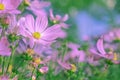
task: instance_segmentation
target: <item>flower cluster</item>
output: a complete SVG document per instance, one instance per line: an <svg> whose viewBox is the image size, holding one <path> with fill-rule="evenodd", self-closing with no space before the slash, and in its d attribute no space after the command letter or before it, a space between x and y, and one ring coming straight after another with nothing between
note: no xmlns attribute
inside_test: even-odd
<svg viewBox="0 0 120 80"><path fill-rule="evenodd" d="M119 58L119 54L117 54L118 47L115 43L118 43L119 41L120 35L119 37L120 30L118 29L113 30L106 34L101 36L97 41L96 43L96 47L92 46L92 42L87 42L86 40L85 44L81 45L72 42L68 40L67 39L67 34L66 30L69 29L69 25L65 22L69 19L68 13L62 16L58 14L54 15L54 11L51 9L48 11L45 9L51 5L51 3L50 2L37 0L0 0L0 80L50 80L48 79L57 80L61 80L61 76L68 76L63 78L65 79L63 80L81 80L85 79L86 80L85 74L87 74L87 67L84 65L88 64L92 65L97 66L101 64L100 60L106 60L102 62L106 65L113 64L118 64L120 63ZM86 68L86 71L83 71L83 68Z"/></svg>

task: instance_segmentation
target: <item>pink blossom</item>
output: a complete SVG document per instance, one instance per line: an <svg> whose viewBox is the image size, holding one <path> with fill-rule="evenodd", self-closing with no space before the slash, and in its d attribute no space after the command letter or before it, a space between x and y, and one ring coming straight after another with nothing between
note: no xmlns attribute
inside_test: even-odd
<svg viewBox="0 0 120 80"><path fill-rule="evenodd" d="M9 77L7 76L0 76L0 80L9 80Z"/></svg>
<svg viewBox="0 0 120 80"><path fill-rule="evenodd" d="M84 62L85 60L86 55L84 51L83 50L79 50L77 49L81 47L77 44L71 43L69 43L68 46L71 50L72 51L68 52L69 57L73 59L77 59L75 58L79 59L76 61L80 62ZM67 55L66 57L68 57Z"/></svg>
<svg viewBox="0 0 120 80"><path fill-rule="evenodd" d="M117 39L120 39L120 29L118 28L114 29L113 29L107 33L103 36L104 40L108 42L111 42Z"/></svg>
<svg viewBox="0 0 120 80"><path fill-rule="evenodd" d="M70 63L64 62L63 62L60 60L57 61L59 65L63 68L67 70L70 70L71 68Z"/></svg>
<svg viewBox="0 0 120 80"><path fill-rule="evenodd" d="M118 59L118 56L120 55L118 55L112 51L108 52L105 51L103 44L103 38L100 38L97 42L97 48L99 52L98 53L95 49L91 49L91 52L94 53L94 54L99 56L99 57L107 59L112 61L113 63L118 64L120 63Z"/></svg>
<svg viewBox="0 0 120 80"><path fill-rule="evenodd" d="M25 19L21 26L23 30L21 30L21 34L26 37L27 37L33 41L35 43L39 43L45 45L45 44L49 44L55 41L55 39L59 37L58 35L60 34L58 34L61 30L59 26L60 25L54 25L50 27L48 27L48 20L46 16L42 16L42 15L37 16L36 21L32 15L28 15L23 19Z"/></svg>
<svg viewBox="0 0 120 80"><path fill-rule="evenodd" d="M100 56L101 57L109 59L111 59L111 55L110 57L108 53L106 53L105 49L104 51L103 43L103 39L101 37L97 42L97 48L99 52L98 52L94 49L92 48L90 51L95 54Z"/></svg>
<svg viewBox="0 0 120 80"><path fill-rule="evenodd" d="M10 56L11 54L10 48L9 47L9 43L6 37L2 37L0 41L0 55L5 56Z"/></svg>
<svg viewBox="0 0 120 80"><path fill-rule="evenodd" d="M20 13L19 9L18 11L17 8L21 2L21 0L0 0L0 13L7 13L12 14L16 14Z"/></svg>
<svg viewBox="0 0 120 80"><path fill-rule="evenodd" d="M46 66L44 66L39 69L39 70L42 74L47 73L49 68Z"/></svg>
<svg viewBox="0 0 120 80"><path fill-rule="evenodd" d="M68 24L67 24L64 22L68 20L68 14L66 14L62 17L59 15L55 15L54 17L53 12L53 10L51 8L50 13L50 19L54 24L58 24L62 27L64 28L68 28Z"/></svg>

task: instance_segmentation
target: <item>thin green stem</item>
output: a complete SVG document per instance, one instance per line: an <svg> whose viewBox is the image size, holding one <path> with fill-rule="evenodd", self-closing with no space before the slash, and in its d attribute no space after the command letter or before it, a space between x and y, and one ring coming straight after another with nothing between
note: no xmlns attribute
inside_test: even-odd
<svg viewBox="0 0 120 80"><path fill-rule="evenodd" d="M64 59L64 57L68 49L67 46L67 40L65 43L65 47L61 49L63 50L62 53L62 62Z"/></svg>
<svg viewBox="0 0 120 80"><path fill-rule="evenodd" d="M34 68L32 72L31 79L34 74L36 68L34 66Z"/></svg>
<svg viewBox="0 0 120 80"><path fill-rule="evenodd" d="M9 67L11 62L12 62L12 59L14 54L16 50L13 46L12 48L12 52L10 57L9 60L7 67L6 72L7 73Z"/></svg>
<svg viewBox="0 0 120 80"><path fill-rule="evenodd" d="M2 75L4 72L4 67L5 61L5 57L3 55L2 60Z"/></svg>

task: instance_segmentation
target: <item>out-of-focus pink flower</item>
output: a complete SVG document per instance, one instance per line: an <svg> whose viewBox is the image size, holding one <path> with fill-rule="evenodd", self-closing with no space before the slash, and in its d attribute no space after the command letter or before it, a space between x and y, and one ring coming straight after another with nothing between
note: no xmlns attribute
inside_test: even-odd
<svg viewBox="0 0 120 80"><path fill-rule="evenodd" d="M68 15L66 13L64 17L62 17L59 15L54 16L53 13L52 8L50 11L50 20L55 24L61 25L59 26L62 28L68 28L68 25L64 22L68 20ZM59 36L61 38L65 38L67 35L65 31L61 29L61 33L60 31Z"/></svg>
<svg viewBox="0 0 120 80"><path fill-rule="evenodd" d="M86 63L87 61L88 63L93 65L96 66L100 64L99 61L100 57L97 55L91 54L91 53L87 55ZM89 50L89 52L90 52L90 51Z"/></svg>
<svg viewBox="0 0 120 80"><path fill-rule="evenodd" d="M3 75L4 76L0 76L0 80L18 80L17 76L16 76L12 79L9 78L9 76Z"/></svg>
<svg viewBox="0 0 120 80"><path fill-rule="evenodd" d="M61 30L59 26L60 25L54 25L50 27L48 27L48 20L46 16L42 16L42 15L37 16L36 20L33 19L35 18L31 15L27 15L25 18L25 23L22 25L21 26L23 29L21 32L22 35L29 38L30 39L35 43L39 43L45 45L45 44L49 44L55 41L55 39L59 37L58 34Z"/></svg>
<svg viewBox="0 0 120 80"><path fill-rule="evenodd" d="M19 21L17 21L16 15L10 15L10 16L9 20L10 18L9 24L8 31L7 29L8 33L13 33L17 35L20 35L20 28L18 24Z"/></svg>
<svg viewBox="0 0 120 80"><path fill-rule="evenodd" d="M21 1L22 0L0 0L0 13L4 13L15 14L19 14L20 12L21 11L17 10L17 7L20 5Z"/></svg>
<svg viewBox="0 0 120 80"><path fill-rule="evenodd" d="M48 66L44 66L40 68L39 71L43 74L47 73L49 69Z"/></svg>
<svg viewBox="0 0 120 80"><path fill-rule="evenodd" d="M58 35L60 39L61 38L63 39L66 38L67 34L64 30L63 30L61 29Z"/></svg>
<svg viewBox="0 0 120 80"><path fill-rule="evenodd" d="M51 8L50 13L50 19L54 24L58 24L62 27L64 28L68 28L68 24L67 24L64 22L68 20L68 14L66 14L62 17L59 15L55 15L54 17L53 12L53 10Z"/></svg>
<svg viewBox="0 0 120 80"><path fill-rule="evenodd" d="M77 44L71 43L69 43L68 46L71 50L72 51L68 52L68 55L70 56L65 56L73 59L79 59L76 61L80 62L84 62L85 60L86 55L84 51L80 50L77 49L81 47Z"/></svg>
<svg viewBox="0 0 120 80"><path fill-rule="evenodd" d="M36 15L46 15L46 13L44 9L46 7L50 6L50 2L45 1L33 0L35 1L27 0L26 0L29 6L28 9L34 11L32 12Z"/></svg>
<svg viewBox="0 0 120 80"><path fill-rule="evenodd" d="M105 51L103 44L103 38L100 38L97 42L97 48L99 52L98 53L95 49L91 49L91 52L94 53L94 54L99 56L99 57L107 59L112 61L113 63L118 64L120 63L118 59L119 55L118 55L112 51L108 52Z"/></svg>
<svg viewBox="0 0 120 80"><path fill-rule="evenodd" d="M109 59L111 59L112 55L112 54L105 53L107 52L104 50L103 43L103 39L101 37L97 42L97 48L99 52L98 53L95 49L91 49L90 51L95 54L100 56L101 57Z"/></svg>
<svg viewBox="0 0 120 80"><path fill-rule="evenodd" d="M70 64L66 62L61 62L63 61L59 60L57 61L59 65L63 68L67 70L70 70L71 68Z"/></svg>
<svg viewBox="0 0 120 80"><path fill-rule="evenodd" d="M107 42L111 42L117 39L120 39L120 29L118 28L114 29L112 29L112 30L105 34L104 33L103 39Z"/></svg>
<svg viewBox="0 0 120 80"><path fill-rule="evenodd" d="M6 37L2 37L0 41L0 55L3 56L10 56L11 55L11 51L9 47L9 43Z"/></svg>
<svg viewBox="0 0 120 80"><path fill-rule="evenodd" d="M9 77L7 76L0 76L0 80L9 80Z"/></svg>
<svg viewBox="0 0 120 80"><path fill-rule="evenodd" d="M71 70L72 72L76 72L77 68L74 64L70 64L66 62L64 62L60 60L58 60L58 64L64 69L67 70Z"/></svg>

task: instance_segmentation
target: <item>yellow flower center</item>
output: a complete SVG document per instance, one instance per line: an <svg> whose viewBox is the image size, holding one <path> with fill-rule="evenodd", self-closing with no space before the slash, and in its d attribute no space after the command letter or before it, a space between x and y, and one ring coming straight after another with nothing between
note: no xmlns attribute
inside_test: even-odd
<svg viewBox="0 0 120 80"><path fill-rule="evenodd" d="M57 20L53 20L53 23L56 24L59 22Z"/></svg>
<svg viewBox="0 0 120 80"><path fill-rule="evenodd" d="M34 50L29 48L26 50L26 54L27 53L31 55L34 54Z"/></svg>
<svg viewBox="0 0 120 80"><path fill-rule="evenodd" d="M34 63L38 65L39 64L41 63L41 59L39 58L35 58L34 61Z"/></svg>
<svg viewBox="0 0 120 80"><path fill-rule="evenodd" d="M25 4L29 6L30 4L31 3L27 0L24 0Z"/></svg>
<svg viewBox="0 0 120 80"><path fill-rule="evenodd" d="M12 71L13 66L11 65L9 65L8 72L11 73Z"/></svg>
<svg viewBox="0 0 120 80"><path fill-rule="evenodd" d="M76 67L74 64L71 64L71 70L72 72L76 72L77 68Z"/></svg>
<svg viewBox="0 0 120 80"><path fill-rule="evenodd" d="M114 55L113 60L116 61L118 60L117 54L115 52Z"/></svg>
<svg viewBox="0 0 120 80"><path fill-rule="evenodd" d="M35 32L31 35L36 39L40 39L41 35L39 32Z"/></svg>
<svg viewBox="0 0 120 80"><path fill-rule="evenodd" d="M4 4L0 3L0 10L4 10L5 8Z"/></svg>

